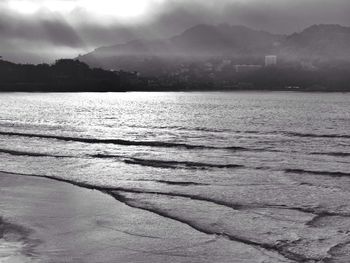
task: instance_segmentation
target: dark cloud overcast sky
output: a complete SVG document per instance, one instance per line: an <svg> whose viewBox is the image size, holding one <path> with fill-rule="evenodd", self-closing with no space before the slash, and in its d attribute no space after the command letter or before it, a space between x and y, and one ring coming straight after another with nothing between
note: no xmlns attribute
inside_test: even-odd
<svg viewBox="0 0 350 263"><path fill-rule="evenodd" d="M288 34L296 31L300 31L309 25L325 23L350 25L350 0L201 0L68 0L1 0L0 5L0 53L4 58L18 62L50 62L60 57L74 57L80 53L88 52L96 47L125 42L137 38L161 38L180 33L184 30L199 23L216 24L224 23L235 24L240 24L276 33L283 33Z"/></svg>

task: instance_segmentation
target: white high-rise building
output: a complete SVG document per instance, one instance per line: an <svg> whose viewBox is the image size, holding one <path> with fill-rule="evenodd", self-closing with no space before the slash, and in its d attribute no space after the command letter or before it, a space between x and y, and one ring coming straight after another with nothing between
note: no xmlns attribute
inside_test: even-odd
<svg viewBox="0 0 350 263"><path fill-rule="evenodd" d="M266 56L265 57L265 65L266 67L270 66L274 66L277 65L277 56L275 55L268 55Z"/></svg>

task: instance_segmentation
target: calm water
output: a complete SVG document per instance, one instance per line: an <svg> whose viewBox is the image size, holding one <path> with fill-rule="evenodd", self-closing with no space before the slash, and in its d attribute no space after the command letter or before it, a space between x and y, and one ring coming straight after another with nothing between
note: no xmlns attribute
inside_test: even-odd
<svg viewBox="0 0 350 263"><path fill-rule="evenodd" d="M267 244L287 258L321 259L333 255L336 246L336 258L349 260L350 198L350 94L285 93L135 93L113 94L0 94L0 171L56 177L100 187L112 188L116 197L130 205L146 209L184 222L198 229L209 233L237 238L244 238L244 242L253 242L262 248Z"/></svg>

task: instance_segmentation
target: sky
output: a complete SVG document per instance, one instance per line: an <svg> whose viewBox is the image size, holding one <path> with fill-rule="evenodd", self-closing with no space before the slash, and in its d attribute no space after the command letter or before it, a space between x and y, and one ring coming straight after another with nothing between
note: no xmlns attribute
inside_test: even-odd
<svg viewBox="0 0 350 263"><path fill-rule="evenodd" d="M350 0L344 0L0 0L0 56L7 60L24 63L50 63L59 58L72 58L91 51L98 47L122 43L139 38L166 38L180 33L190 27L199 24L217 24L224 23L249 26L255 29L264 30L274 33L288 34L300 31L313 24L341 24L350 27Z"/></svg>

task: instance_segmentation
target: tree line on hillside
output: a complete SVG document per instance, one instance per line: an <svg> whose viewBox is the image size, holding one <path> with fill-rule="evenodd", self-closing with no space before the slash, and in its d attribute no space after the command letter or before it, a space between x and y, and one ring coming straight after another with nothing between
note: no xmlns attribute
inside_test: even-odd
<svg viewBox="0 0 350 263"><path fill-rule="evenodd" d="M210 91L225 90L276 90L325 91L329 92L333 91L350 92L350 65L342 63L333 63L318 65L317 69L306 69L300 66L290 65L263 67L257 70L246 72L234 72L232 68L223 69L215 73L209 73L207 68L195 66L183 68L175 74L165 74L154 77L140 77L136 72L116 71L110 71L97 68L91 68L84 63L77 60L61 59L52 65L44 64L35 65L25 64L17 64L6 61L0 59L0 91L49 92L111 92L134 91L183 91L206 90Z"/></svg>
<svg viewBox="0 0 350 263"><path fill-rule="evenodd" d="M0 91L42 91L46 92L55 91L61 92L76 91L123 91L127 90L133 86L133 81L136 77L135 73L132 73L120 71L116 72L95 68L91 68L84 63L77 60L67 59L61 59L56 61L53 65L45 64L34 65L28 64L17 64L2 60L0 60Z"/></svg>

